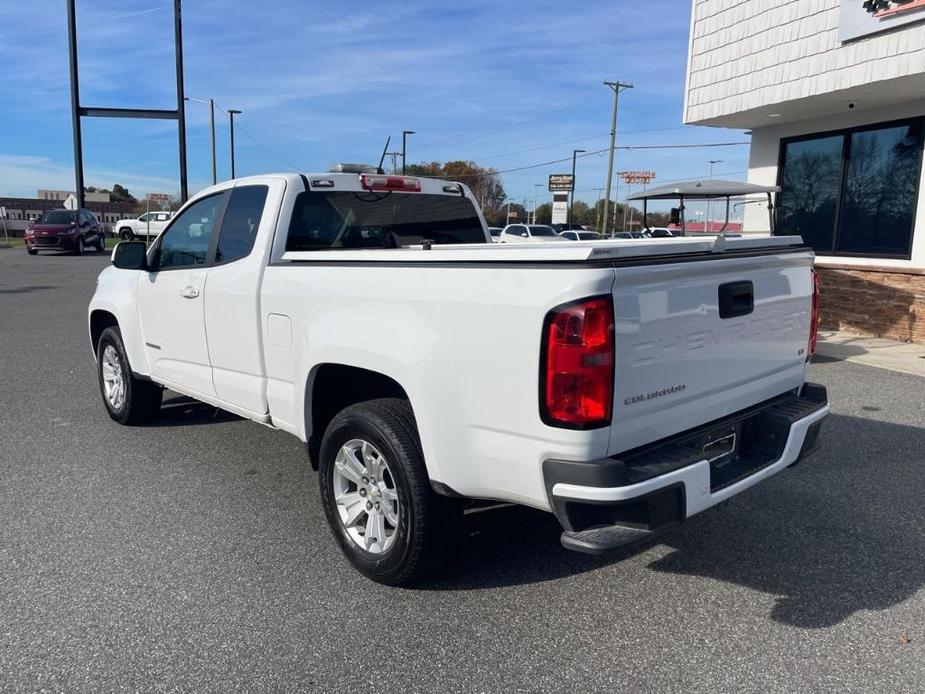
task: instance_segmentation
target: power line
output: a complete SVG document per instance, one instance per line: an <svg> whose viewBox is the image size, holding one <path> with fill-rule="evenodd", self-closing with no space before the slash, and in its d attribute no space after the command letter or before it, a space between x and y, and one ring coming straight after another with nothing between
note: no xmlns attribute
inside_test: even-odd
<svg viewBox="0 0 925 694"><path fill-rule="evenodd" d="M299 171L301 168L293 164L256 139L247 128L242 125L239 120L235 125L244 132L247 137L256 145L294 171ZM216 103L215 105L223 112L227 114L228 110Z"/></svg>
<svg viewBox="0 0 925 694"><path fill-rule="evenodd" d="M684 177L686 178L668 179L669 180L656 181L658 185L667 185L673 183L690 181L691 180L697 180L691 177ZM717 173L716 176L734 176L748 173L748 170L741 170L739 171L730 171ZM600 191L600 188L589 188L575 191L576 194L580 194ZM524 196L520 194L509 194L510 197L517 199ZM541 194L542 197L548 197L552 196L552 193L547 191Z"/></svg>
<svg viewBox="0 0 925 694"><path fill-rule="evenodd" d="M583 142L590 140L609 137L609 133L601 133L565 141L545 144L517 150L499 153L485 154L470 156L471 159L491 159L503 157L567 145ZM648 133L670 131L688 129L690 126L672 126L672 127L640 129L624 131L623 135Z"/></svg>
<svg viewBox="0 0 925 694"><path fill-rule="evenodd" d="M712 148L747 145L751 143L747 142L734 142L691 144L645 145L624 145L615 149L628 150L680 149L693 148ZM491 172L495 175L545 167L555 164L571 161L572 157L570 157ZM456 180L462 178L474 178L485 174L472 174L459 176L430 176L434 178L443 178ZM610 151L610 147L593 151L581 155L577 158L582 158Z"/></svg>

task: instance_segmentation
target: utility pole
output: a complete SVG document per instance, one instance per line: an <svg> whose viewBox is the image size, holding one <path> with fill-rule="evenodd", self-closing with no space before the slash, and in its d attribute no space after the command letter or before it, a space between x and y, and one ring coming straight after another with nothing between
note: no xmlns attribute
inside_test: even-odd
<svg viewBox="0 0 925 694"><path fill-rule="evenodd" d="M416 134L416 131L404 130L402 132L402 175L406 174L406 163L407 141L407 136L410 135Z"/></svg>
<svg viewBox="0 0 925 694"><path fill-rule="evenodd" d="M231 174L231 178L235 179L235 162L234 139L234 115L243 113L241 110L229 109L228 112L230 120L230 154Z"/></svg>
<svg viewBox="0 0 925 694"><path fill-rule="evenodd" d="M629 201L629 197L631 193L631 184L627 183L626 200L624 208L623 221L623 231L628 231L627 226L627 215L629 211L629 207L630 203Z"/></svg>
<svg viewBox="0 0 925 694"><path fill-rule="evenodd" d="M605 81L604 85L613 90L613 103L611 124L609 156L608 171L606 183L606 190L603 216L604 220L602 234L606 236L607 231L608 211L610 198L614 156L618 106L619 95L620 91L633 88L633 84Z"/></svg>
<svg viewBox="0 0 925 694"><path fill-rule="evenodd" d="M594 189L594 191L598 193L597 199L595 207L596 221L595 230L601 230L601 198L604 189Z"/></svg>
<svg viewBox="0 0 925 694"><path fill-rule="evenodd" d="M213 98L209 98L208 101L195 97L187 96L183 98L187 101L194 101L208 105L210 109L211 148L212 176L212 182L214 186L217 182L216 145L215 122L215 103Z"/></svg>
<svg viewBox="0 0 925 694"><path fill-rule="evenodd" d="M533 217L533 224L537 224L537 219L536 215L537 207L537 193L538 189L543 187L543 184L534 184L534 194Z"/></svg>
<svg viewBox="0 0 925 694"><path fill-rule="evenodd" d="M567 219L567 225L570 229L572 222L572 209L574 202L574 193L576 186L576 157L578 153L585 153L587 150L579 149L574 149L572 155L572 182L571 189L569 193L569 203Z"/></svg>
<svg viewBox="0 0 925 694"><path fill-rule="evenodd" d="M707 199L706 218L704 229L705 232L709 232L711 230L707 228L710 224L712 208L712 199ZM722 163L723 160L709 160L710 169L709 170L709 181L710 179L712 182L713 170L714 165L718 163Z"/></svg>
<svg viewBox="0 0 925 694"><path fill-rule="evenodd" d="M392 173L394 174L398 173L397 162L397 157L402 156L402 152L386 152L386 156L390 156L392 160Z"/></svg>

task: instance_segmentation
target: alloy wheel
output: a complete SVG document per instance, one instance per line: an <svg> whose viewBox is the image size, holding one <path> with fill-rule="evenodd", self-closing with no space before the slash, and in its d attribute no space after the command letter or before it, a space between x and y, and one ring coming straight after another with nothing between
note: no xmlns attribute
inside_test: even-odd
<svg viewBox="0 0 925 694"><path fill-rule="evenodd" d="M112 345L107 345L103 351L101 369L105 396L108 403L113 410L117 412L121 410L125 402L125 382L120 358L118 353Z"/></svg>
<svg viewBox="0 0 925 694"><path fill-rule="evenodd" d="M338 514L342 525L347 534L356 545L368 552L375 554L385 553L394 543L397 535L401 510L395 480L383 455L373 444L361 439L352 439L341 446L335 458L333 473L333 490Z"/></svg>

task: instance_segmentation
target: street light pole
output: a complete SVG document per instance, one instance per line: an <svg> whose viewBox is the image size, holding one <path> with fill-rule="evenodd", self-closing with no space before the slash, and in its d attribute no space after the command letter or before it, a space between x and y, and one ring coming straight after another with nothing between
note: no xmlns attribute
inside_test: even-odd
<svg viewBox="0 0 925 694"><path fill-rule="evenodd" d="M229 109L228 111L230 122L230 154L231 174L231 178L235 179L235 161L234 138L234 115L243 113L241 110Z"/></svg>
<svg viewBox="0 0 925 694"><path fill-rule="evenodd" d="M704 232L708 232L711 231L707 228L710 224L712 208L712 200L707 198L706 218L704 228ZM712 180L713 173L713 169L714 165L718 163L722 163L723 160L709 160L710 169L709 170L709 180Z"/></svg>
<svg viewBox="0 0 925 694"><path fill-rule="evenodd" d="M217 182L216 145L215 124L215 103L213 98L209 98L208 101L197 97L185 96L185 100L190 101L194 101L208 105L210 109L211 150L212 172L212 182L214 186Z"/></svg>
<svg viewBox="0 0 925 694"><path fill-rule="evenodd" d="M612 89L614 94L611 125L609 155L608 171L606 183L606 191L603 214L603 222L602 235L606 236L608 219L608 210L609 206L613 173L613 167L619 94L621 90L633 88L632 84L617 82L604 81L604 85Z"/></svg>
<svg viewBox="0 0 925 694"><path fill-rule="evenodd" d="M537 208L537 189L542 188L544 184L534 184L534 194L533 217L533 224L537 224L537 218L536 214Z"/></svg>
<svg viewBox="0 0 925 694"><path fill-rule="evenodd" d="M416 131L404 130L402 132L402 174L404 175L406 172L406 163L407 141L407 136L410 135L416 134Z"/></svg>
<svg viewBox="0 0 925 694"><path fill-rule="evenodd" d="M572 222L572 209L574 202L574 193L576 185L576 157L578 153L585 153L587 150L579 149L574 149L572 155L572 181L571 190L569 193L569 205L567 219L567 225L570 229Z"/></svg>

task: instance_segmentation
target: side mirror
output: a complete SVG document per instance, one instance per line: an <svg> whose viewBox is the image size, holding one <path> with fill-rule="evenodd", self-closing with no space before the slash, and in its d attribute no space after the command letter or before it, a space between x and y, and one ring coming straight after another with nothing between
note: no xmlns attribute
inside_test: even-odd
<svg viewBox="0 0 925 694"><path fill-rule="evenodd" d="M675 225L680 224L680 208L671 208L669 218L670 223Z"/></svg>
<svg viewBox="0 0 925 694"><path fill-rule="evenodd" d="M146 245L143 241L123 241L116 245L113 251L112 258L112 265L118 269L135 270L147 270Z"/></svg>

